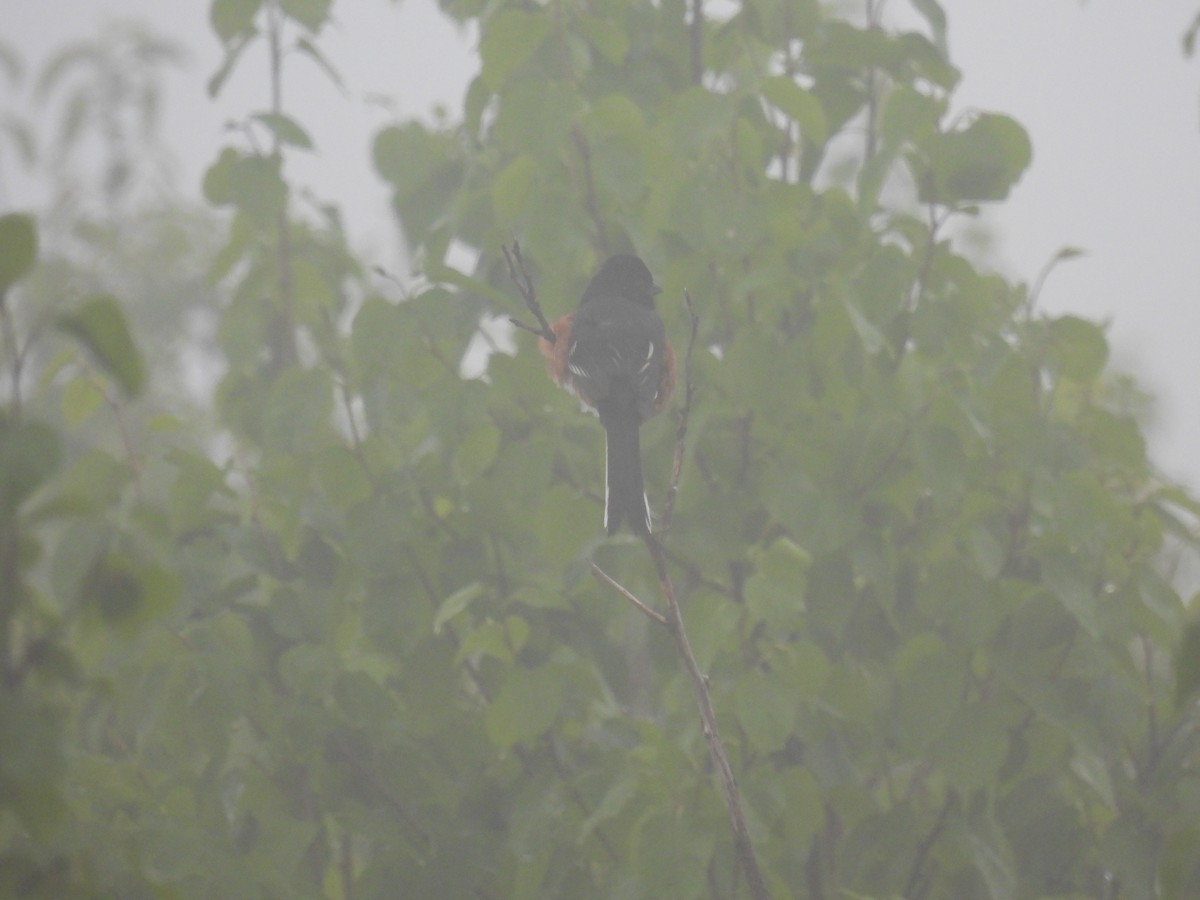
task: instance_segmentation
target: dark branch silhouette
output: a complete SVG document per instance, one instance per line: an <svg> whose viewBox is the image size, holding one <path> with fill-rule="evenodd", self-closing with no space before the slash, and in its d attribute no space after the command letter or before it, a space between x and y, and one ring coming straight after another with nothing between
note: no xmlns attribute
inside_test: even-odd
<svg viewBox="0 0 1200 900"><path fill-rule="evenodd" d="M509 321L516 327L544 338L552 344L556 342L556 336L552 330L537 298L535 288L527 267L518 241L514 241L511 246L503 245L502 249L510 276L518 288L528 308L535 317L539 327L535 328L513 317L509 317Z"/></svg>
<svg viewBox="0 0 1200 900"><path fill-rule="evenodd" d="M737 860L754 900L769 900L771 895L764 880L749 834L735 777L720 735L709 689L708 677L701 670L692 650L667 564L666 554L658 535L669 530L674 511L685 454L688 426L695 393L691 364L698 333L698 319L689 293L685 292L685 302L689 317L690 334L684 359L684 397L677 424L672 469L663 516L658 533L644 534L643 539L655 568L660 590L666 604L666 615L657 612L605 573L594 562L590 565L596 575L651 619L669 630L690 680L702 723L702 729L727 806Z"/></svg>

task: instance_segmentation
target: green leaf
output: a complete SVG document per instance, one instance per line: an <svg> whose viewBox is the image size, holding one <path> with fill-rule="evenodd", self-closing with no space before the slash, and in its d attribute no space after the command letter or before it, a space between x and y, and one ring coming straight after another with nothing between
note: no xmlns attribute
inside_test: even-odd
<svg viewBox="0 0 1200 900"><path fill-rule="evenodd" d="M811 562L811 554L788 538L780 538L772 543L768 550L753 556L754 572L746 581L744 592L748 612L758 620L765 623L778 633L783 633L796 625L802 614L807 572Z"/></svg>
<svg viewBox="0 0 1200 900"><path fill-rule="evenodd" d="M177 601L180 587L178 578L175 573L162 567L137 562L118 553L99 555L88 569L80 587L81 600L87 610L98 617L98 621L107 629L117 629L126 637L134 637L146 623L167 613Z"/></svg>
<svg viewBox="0 0 1200 900"><path fill-rule="evenodd" d="M613 65L622 65L630 49L630 40L625 31L612 19L595 15L582 15L579 22L582 33L605 60Z"/></svg>
<svg viewBox="0 0 1200 900"><path fill-rule="evenodd" d="M887 346L886 338L877 326L866 317L850 299L843 297L843 304L858 335L867 353L871 355L877 354Z"/></svg>
<svg viewBox="0 0 1200 900"><path fill-rule="evenodd" d="M91 354L99 365L114 378L128 396L139 395L144 385L145 375L143 360L135 344L119 302L111 295L103 294L89 298L75 311L60 316L57 323L58 328L78 340Z"/></svg>
<svg viewBox="0 0 1200 900"><path fill-rule="evenodd" d="M25 71L25 66L21 57L14 48L6 43L0 43L0 70L9 83L10 87L18 87L22 82Z"/></svg>
<svg viewBox="0 0 1200 900"><path fill-rule="evenodd" d="M565 147L570 146L570 132L582 108L582 103L578 90L569 84L540 77L524 77L507 86L501 97L494 127L495 140L506 148L524 155L532 156L542 168L560 165Z"/></svg>
<svg viewBox="0 0 1200 900"><path fill-rule="evenodd" d="M880 122L880 135L883 146L889 150L892 157L905 141L914 140L918 142L933 134L939 120L945 109L946 102L908 86L900 86L889 93L884 104Z"/></svg>
<svg viewBox="0 0 1200 900"><path fill-rule="evenodd" d="M31 271L37 259L38 251L38 239L36 223L32 215L12 213L0 216L0 303L8 289Z"/></svg>
<svg viewBox="0 0 1200 900"><path fill-rule="evenodd" d="M915 432L913 444L914 456L920 471L923 485L932 492L935 499L948 505L955 503L962 495L968 482L969 472L969 462L957 432L951 428L933 422Z"/></svg>
<svg viewBox="0 0 1200 900"><path fill-rule="evenodd" d="M206 199L215 205L233 205L240 209L259 227L275 226L278 215L286 208L288 189L281 175L281 160L276 156L266 157L254 155L245 155L227 147L205 174L203 188Z"/></svg>
<svg viewBox="0 0 1200 900"><path fill-rule="evenodd" d="M0 524L9 521L20 505L58 469L62 458L62 443L59 434L48 426L33 420L11 421L0 412Z"/></svg>
<svg viewBox="0 0 1200 900"><path fill-rule="evenodd" d="M1182 44L1184 55L1189 58L1193 55L1197 36L1200 31L1200 13L1197 13L1183 35Z"/></svg>
<svg viewBox="0 0 1200 900"><path fill-rule="evenodd" d="M1078 572L1070 560L1054 558L1043 562L1043 577L1045 582L1054 592L1064 607L1092 638L1099 638L1101 631L1095 593L1084 575Z"/></svg>
<svg viewBox="0 0 1200 900"><path fill-rule="evenodd" d="M690 155L700 152L711 143L731 134L736 107L730 97L718 94L697 86L692 86L676 95L667 122L672 142L683 153Z"/></svg>
<svg viewBox="0 0 1200 900"><path fill-rule="evenodd" d="M1082 383L1089 383L1099 376L1108 360L1109 349L1107 340L1101 327L1090 321L1075 316L1067 315L1051 321L1049 326L1053 356L1058 363L1061 374L1070 379Z"/></svg>
<svg viewBox="0 0 1200 900"><path fill-rule="evenodd" d="M488 469L496 458L501 442L501 432L491 421L485 421L469 431L462 439L454 451L454 467L459 478L464 482L470 482L479 477Z"/></svg>
<svg viewBox="0 0 1200 900"><path fill-rule="evenodd" d="M210 100L218 95L239 61L244 50L252 43L253 32L246 32L238 35L236 39L227 44L223 57L217 69L209 79L206 85L206 90Z"/></svg>
<svg viewBox="0 0 1200 900"><path fill-rule="evenodd" d="M1066 261L1087 255L1087 251L1081 248L1069 245L1065 245L1058 250L1053 258L1052 262L1056 263L1062 261Z"/></svg>
<svg viewBox="0 0 1200 900"><path fill-rule="evenodd" d="M1200 689L1200 621L1192 621L1186 626L1175 654L1174 663L1176 680L1175 691L1176 704L1181 707L1190 702Z"/></svg>
<svg viewBox="0 0 1200 900"><path fill-rule="evenodd" d="M994 783L997 774L1009 753L1010 732L1014 725L1012 712L1015 707L978 702L961 706L954 712L934 745L932 756L952 785L966 793Z"/></svg>
<svg viewBox="0 0 1200 900"><path fill-rule="evenodd" d="M1117 811L1116 795L1107 764L1101 755L1081 750L1071 759L1070 770L1092 789L1103 804L1111 810Z"/></svg>
<svg viewBox="0 0 1200 900"><path fill-rule="evenodd" d="M891 671L895 690L889 706L889 733L893 734L901 752L925 754L932 743L939 738L960 706L965 673L961 655L951 650L941 638L932 633L918 634L900 647Z"/></svg>
<svg viewBox="0 0 1200 900"><path fill-rule="evenodd" d="M444 154L444 142L416 123L407 123L400 126L393 126L383 129L376 135L373 147L373 161L378 174L391 183L398 193L406 193L417 187Z"/></svg>
<svg viewBox="0 0 1200 900"><path fill-rule="evenodd" d="M1145 439L1137 422L1133 417L1118 415L1106 410L1092 407L1085 410L1080 417L1081 430L1087 437L1089 443L1099 455L1125 467L1134 468L1143 465L1146 459Z"/></svg>
<svg viewBox="0 0 1200 900"><path fill-rule="evenodd" d="M800 86L794 79L783 75L769 77L764 81L761 90L765 99L798 124L805 138L816 144L824 144L828 136L828 128L823 107L817 98L809 91Z"/></svg>
<svg viewBox="0 0 1200 900"><path fill-rule="evenodd" d="M480 43L481 75L484 82L494 91L500 90L507 78L529 60L549 34L552 26L551 11L530 12L509 8L500 12L484 26Z"/></svg>
<svg viewBox="0 0 1200 900"><path fill-rule="evenodd" d="M226 479L226 472L206 456L181 449L176 449L167 454L167 460L176 470L177 476L170 488L168 508L174 519L183 528L196 527L212 518L207 510L214 497L221 496L229 498L235 496Z"/></svg>
<svg viewBox="0 0 1200 900"><path fill-rule="evenodd" d="M345 92L345 85L341 74L328 58L324 55L316 45L306 37L301 37L296 43L296 50L308 57L324 72L331 82L340 90Z"/></svg>
<svg viewBox="0 0 1200 900"><path fill-rule="evenodd" d="M308 644L299 644L285 651L279 659L279 675L284 684L292 691L302 696L315 697L323 697L332 690L338 674L337 659L327 648Z"/></svg>
<svg viewBox="0 0 1200 900"><path fill-rule="evenodd" d="M514 648L509 642L509 633L504 623L489 619L469 631L464 635L459 635L460 645L455 657L456 664L460 664L465 660L473 660L477 666L479 659L486 656L498 660L506 665L511 665L514 659Z"/></svg>
<svg viewBox="0 0 1200 900"><path fill-rule="evenodd" d="M284 372L269 389L262 417L263 441L267 446L296 453L307 453L316 450L319 440L329 429L332 406L332 390L328 372L320 369L307 370L292 368Z"/></svg>
<svg viewBox="0 0 1200 900"><path fill-rule="evenodd" d="M424 240L429 230L442 220L462 179L463 165L457 144L446 135L432 132L418 124L410 122L402 126L389 127L377 134L373 147L373 159L377 171L394 189L394 207L400 215L407 236L414 241ZM441 258L436 256L427 260L427 264Z"/></svg>
<svg viewBox="0 0 1200 900"><path fill-rule="evenodd" d="M947 204L1003 200L1031 163L1032 149L1027 133L1015 120L1001 114L985 113L975 118L968 126L960 130L935 134L926 139L922 144L929 170L927 174L919 164L913 169L918 183L918 195L921 202Z"/></svg>
<svg viewBox="0 0 1200 900"><path fill-rule="evenodd" d="M31 691L0 691L0 772L0 785L4 789L4 808L11 811L37 842L48 842L69 811L59 792L59 784L65 771L63 717L60 710L31 696ZM10 857L6 849L5 860Z"/></svg>
<svg viewBox="0 0 1200 900"><path fill-rule="evenodd" d="M579 496L578 491L572 490L563 485L556 485L541 493L531 525L533 532L547 558L558 561L575 559L595 536L597 523L601 514L596 507ZM538 601L539 605L545 605L546 601Z"/></svg>
<svg viewBox="0 0 1200 900"><path fill-rule="evenodd" d="M506 751L516 744L535 740L551 727L557 718L565 698L565 682L550 666L535 670L520 668L513 669L499 692L486 711L485 724L489 738L498 749Z"/></svg>
<svg viewBox="0 0 1200 900"><path fill-rule="evenodd" d="M782 749L795 727L798 713L798 696L795 690L781 678L773 677L760 671L751 671L739 679L732 696L733 709L749 741L759 753L772 753Z"/></svg>
<svg viewBox="0 0 1200 900"><path fill-rule="evenodd" d="M486 594L486 586L481 582L475 581L458 590L445 599L440 606L434 619L432 628L434 634L440 634L446 623L466 609L477 599Z"/></svg>
<svg viewBox="0 0 1200 900"><path fill-rule="evenodd" d="M281 143L288 144L305 149L313 149L313 142L307 132L292 118L282 114L266 112L255 113L251 118L264 124Z"/></svg>
<svg viewBox="0 0 1200 900"><path fill-rule="evenodd" d="M316 32L328 21L332 0L279 0L280 8L290 18L299 23L312 32Z"/></svg>
<svg viewBox="0 0 1200 900"><path fill-rule="evenodd" d="M639 785L626 768L608 788L603 797L580 827L579 841L584 840L596 828L620 813L637 794Z"/></svg>
<svg viewBox="0 0 1200 900"><path fill-rule="evenodd" d="M928 21L933 37L933 41L939 52L944 58L949 56L946 37L947 27L947 21L945 13L938 0L911 0L913 7Z"/></svg>
<svg viewBox="0 0 1200 900"><path fill-rule="evenodd" d="M365 500L371 494L372 486L361 457L351 448L338 444L333 444L323 449L318 455L316 461L316 474L323 491L324 496L334 509L344 512L354 505Z"/></svg>
<svg viewBox="0 0 1200 900"><path fill-rule="evenodd" d="M210 9L210 22L215 32L222 41L227 43L234 37L252 27L254 18L262 7L263 0L213 0Z"/></svg>
<svg viewBox="0 0 1200 900"><path fill-rule="evenodd" d="M278 156L241 156L230 173L230 186L233 193L232 203L246 214L254 222L260 226L274 226L286 208L289 191L281 173L282 161Z"/></svg>
<svg viewBox="0 0 1200 900"><path fill-rule="evenodd" d="M64 418L69 426L78 427L100 408L104 402L104 393L90 377L78 377L70 380L63 388L60 402Z"/></svg>
<svg viewBox="0 0 1200 900"><path fill-rule="evenodd" d="M515 158L496 176L491 189L493 210L498 225L501 229L511 230L515 227L514 223L520 222L527 208L529 196L534 187L538 169L536 162L529 156L522 155Z"/></svg>
<svg viewBox="0 0 1200 900"><path fill-rule="evenodd" d="M990 812L980 812L971 816L971 820L961 829L954 829L958 840L963 845L987 887L989 900L1016 900L1020 880L1012 849L1003 831L995 821Z"/></svg>

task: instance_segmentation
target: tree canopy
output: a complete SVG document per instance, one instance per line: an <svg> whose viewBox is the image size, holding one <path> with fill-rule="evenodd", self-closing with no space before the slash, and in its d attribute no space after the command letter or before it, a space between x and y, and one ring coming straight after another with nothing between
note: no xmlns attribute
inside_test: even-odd
<svg viewBox="0 0 1200 900"><path fill-rule="evenodd" d="M954 224L1007 197L1032 159L1029 135L1002 111L949 114L959 71L945 54L946 16L936 0L914 0L922 30L884 28L876 2L850 12L811 0L762 0L713 9L698 0L565 0L552 4L442 0L443 13L478 30L479 69L456 116L437 124L398 120L374 136L373 165L392 201L419 276L380 273L346 241L335 202L308 198L286 175L288 155L310 145L304 99L289 93L287 61L299 52L338 78L320 37L341 6L331 0L212 0L211 23L227 54L208 84L214 94L261 42L274 105L251 113L214 153L202 189L217 217L169 204L76 204L0 217L0 894L21 897L484 897L1171 898L1200 892L1199 637L1169 570L1170 553L1196 553L1198 500L1154 472L1128 380L1110 371L1103 327L1038 310L1036 288L991 274L952 240ZM645 425L642 446L652 507L672 510L659 561L636 539L603 537L601 429L547 379L530 334L496 342L526 305L503 252L514 243L549 315L570 309L597 263L612 252L639 252L664 288L658 304L694 389L681 436L678 409ZM221 370L211 405L187 398L178 361L195 315L212 317ZM678 611L697 670L689 673L677 636L592 575L596 566L655 611ZM734 837L712 740L718 731L761 886ZM130 70L136 86L171 53L150 40ZM116 154L110 199L149 161ZM115 117L144 90L88 96Z"/></svg>

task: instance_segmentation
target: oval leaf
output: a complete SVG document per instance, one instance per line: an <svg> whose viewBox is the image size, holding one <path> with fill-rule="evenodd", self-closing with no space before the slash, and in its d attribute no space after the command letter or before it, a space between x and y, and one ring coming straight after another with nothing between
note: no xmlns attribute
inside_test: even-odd
<svg viewBox="0 0 1200 900"><path fill-rule="evenodd" d="M77 311L60 316L57 324L60 330L72 336L87 348L101 367L115 379L128 396L136 396L144 385L144 365L128 327L126 319L116 298L108 294L101 294L86 300Z"/></svg>
<svg viewBox="0 0 1200 900"><path fill-rule="evenodd" d="M214 0L210 10L210 21L214 30L223 42L227 42L237 35L251 28L254 19L262 5L262 0Z"/></svg>
<svg viewBox="0 0 1200 900"><path fill-rule="evenodd" d="M1109 347L1102 328L1094 323L1076 316L1066 315L1050 322L1050 334L1053 341L1053 353L1063 375L1080 383L1090 382L1100 374L1108 360Z"/></svg>
<svg viewBox="0 0 1200 900"><path fill-rule="evenodd" d="M929 169L928 178L918 171L921 202L954 203L1004 200L1031 162L1032 148L1028 135L1022 126L1010 117L997 114L982 114L964 129L932 135L924 144Z"/></svg>
<svg viewBox="0 0 1200 900"><path fill-rule="evenodd" d="M521 67L533 54L552 29L550 13L536 13L511 9L498 14L487 26L480 43L480 53L482 60L481 77L492 90L498 90L509 75Z"/></svg>
<svg viewBox="0 0 1200 900"><path fill-rule="evenodd" d="M288 144L304 149L312 149L314 145L308 133L293 119L286 115L276 113L265 112L256 114L251 117L266 126L281 143Z"/></svg>
<svg viewBox="0 0 1200 900"><path fill-rule="evenodd" d="M766 78L761 89L763 97L799 125L804 137L816 144L823 144L828 136L828 128L823 108L815 96L795 82L792 78L782 75Z"/></svg>
<svg viewBox="0 0 1200 900"><path fill-rule="evenodd" d="M61 439L56 431L36 421L12 422L0 417L0 522L9 520L23 501L57 470L62 455Z"/></svg>
<svg viewBox="0 0 1200 900"><path fill-rule="evenodd" d="M36 225L33 217L25 214L8 214L0 217L0 295L16 282L28 274L36 262L38 246Z"/></svg>

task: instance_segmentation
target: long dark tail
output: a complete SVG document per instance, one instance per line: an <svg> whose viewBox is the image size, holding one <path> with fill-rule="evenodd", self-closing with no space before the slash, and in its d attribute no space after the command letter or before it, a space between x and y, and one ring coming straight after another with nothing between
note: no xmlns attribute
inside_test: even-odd
<svg viewBox="0 0 1200 900"><path fill-rule="evenodd" d="M601 420L606 432L605 528L609 535L614 535L626 520L634 532L643 535L650 533L650 514L645 492L640 458L639 423L636 412L630 411L630 415L613 415Z"/></svg>

